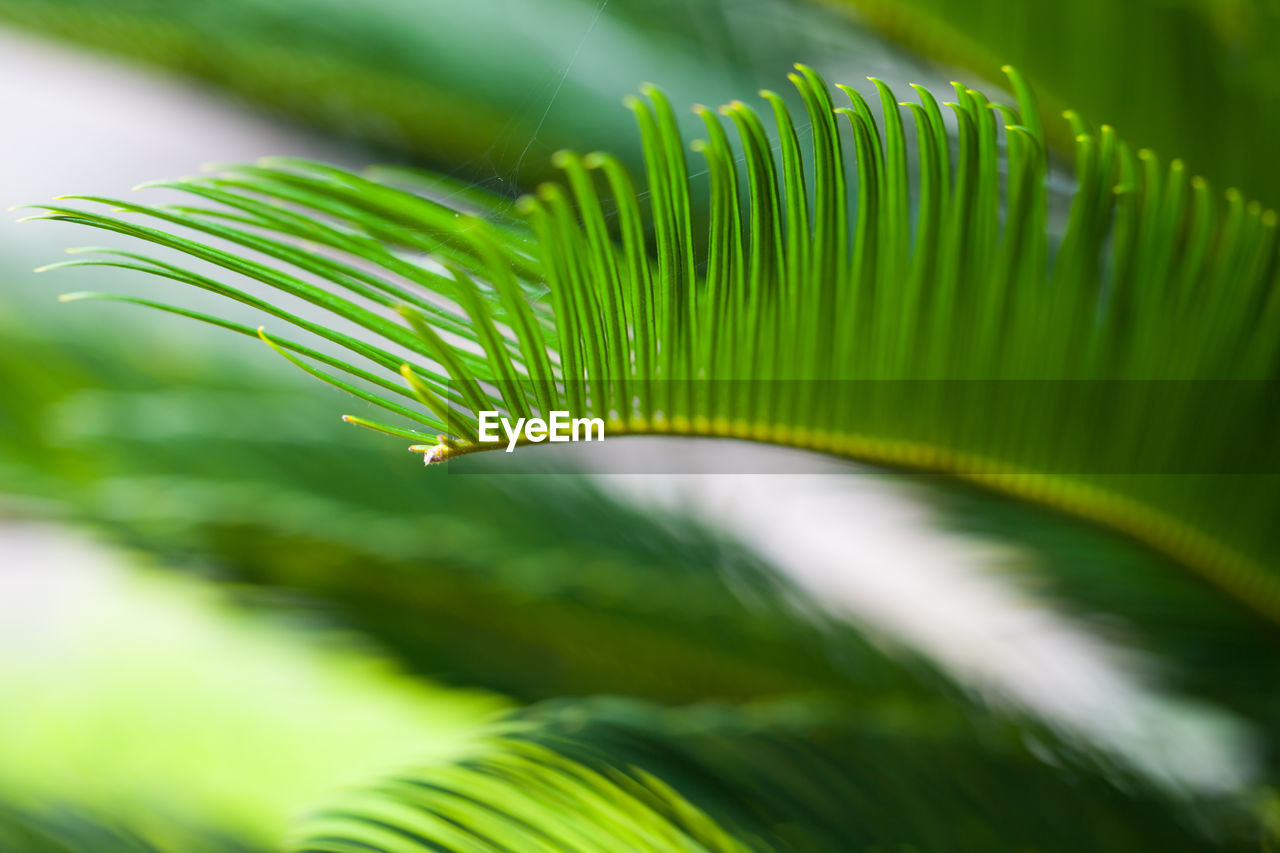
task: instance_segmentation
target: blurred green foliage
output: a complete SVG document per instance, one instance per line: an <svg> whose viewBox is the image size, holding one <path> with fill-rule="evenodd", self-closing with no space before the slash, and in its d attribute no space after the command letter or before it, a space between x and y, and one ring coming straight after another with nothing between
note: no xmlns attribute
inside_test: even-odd
<svg viewBox="0 0 1280 853"><path fill-rule="evenodd" d="M224 596L265 613L286 614L306 632L337 625L355 630L420 674L462 685L484 685L526 699L611 692L666 703L778 697L764 705L705 704L680 711L603 700L539 705L496 730L548 746L594 773L647 772L754 849L840 849L832 839L857 838L859 848L901 842L931 849L949 837L959 850L1014 836L1041 849L1141 849L1140 839L1161 839L1162 849L1195 849L1222 833L1249 835L1247 821L1229 804L1173 799L1103 756L1023 719L988 711L901 650L888 656L849 627L821 616L769 568L739 546L685 518L648 515L614 501L579 476L428 473L376 437L354 432L332 416L337 398L290 377L203 355L102 358L94 339L39 341L11 335L17 358L0 374L33 378L44 395L23 395L24 431L7 433L6 482L64 507L59 513L219 583ZM1092 548L1110 549L1111 558L1084 593L1066 584L1054 592L1109 613L1142 615L1122 594L1134 576L1152 590L1178 589L1178 580L1130 545L1010 503L1006 508L961 502L984 532L1028 541L1047 557L1034 576L1067 579ZM424 780L447 778L465 790L467 775L509 753L501 740L458 767L421 771ZM1246 634L1217 653L1183 638L1202 661L1263 653ZM1216 684L1267 694L1267 684L1240 684L1224 669L1204 693L1218 699ZM1227 611L1208 628L1232 637L1243 629ZM534 795L520 786L501 799L500 811ZM443 808L429 786L421 793L428 809ZM549 829L562 826L563 813L543 811ZM353 798L340 813L359 814L365 799Z"/></svg>
<svg viewBox="0 0 1280 853"><path fill-rule="evenodd" d="M1205 175L1219 190L1234 187L1270 206L1280 205L1280 170L1263 141L1280 138L1280 6L1271 0L1069 0L1065 2L1026 2L1001 0L824 0L826 5L856 10L859 18L919 54L978 73L992 82L1001 81L1000 66L1011 63L1027 74L1044 99L1050 116L1067 107L1081 112L1092 123L1110 123L1130 144L1184 159L1193 173ZM1056 133L1060 149L1069 150L1072 139L1063 128Z"/></svg>
<svg viewBox="0 0 1280 853"><path fill-rule="evenodd" d="M1176 805L1117 768L1108 779L1030 732L978 714L960 718L949 705L893 710L808 699L664 709L621 699L545 702L518 714L491 744L460 764L404 774L321 812L308 824L297 851L390 850L410 838L426 849L505 849L512 839L537 838L547 849L749 851L933 850L937 851L1012 850L1200 850L1226 841L1234 820L1208 822L1208 814L1188 801ZM1250 830L1238 823L1236 842L1247 842Z"/></svg>
<svg viewBox="0 0 1280 853"><path fill-rule="evenodd" d="M525 700L610 693L633 698L541 701L503 723L469 759L406 773L335 809L342 832L368 832L367 812L443 825L429 816L464 807L472 826L582 834L607 850L611 825L566 814L559 796L616 796L630 832L681 833L727 849L1189 849L1258 840L1261 830L1231 804L1180 799L1027 719L986 709L909 652L885 649L818 610L756 555L699 522L638 511L580 477L427 474L401 451L336 423L337 398L217 349L168 348L136 335L123 347L112 330L76 338L27 327L11 306L0 332L0 485L6 513L81 522L154 559L216 581L222 595L300 627L299 644L340 625L415 673L457 685L480 685ZM547 156L557 146L608 147L637 162L639 153L617 98L645 77L665 86L677 103L727 101L830 40L829 20L787 4L643 3L452 4L301 2L259 0L0 0L0 19L192 75L294 118L507 190L548 177ZM1194 170L1275 203L1280 177L1257 140L1277 136L1277 9L1257 0L1039 4L847 0L873 25L924 55L993 77L1003 61L1021 65L1057 107L1067 102L1138 143L1186 158ZM1155 660L1170 691L1231 712L1260 730L1273 777L1279 707L1275 626L1133 544L1006 500L934 483L927 491L959 529L1024 545L1036 558L1015 579ZM190 851L82 807L68 791L68 802L0 809L0 849L33 853ZM216 828L191 827L211 852L259 849ZM528 777L503 774L530 745L554 753ZM413 849L427 834L399 836L400 849Z"/></svg>
<svg viewBox="0 0 1280 853"><path fill-rule="evenodd" d="M375 0L358 3L312 0L2 0L0 21L99 49L213 84L246 100L336 135L363 141L384 152L476 180L511 195L551 175L549 157L558 147L604 148L638 165L641 151L618 101L645 78L662 85L681 103L721 103L766 83L818 50L833 52L836 32L855 39L858 31L835 16L770 0L749 0L732 6L716 0L646 2L562 0L532 4L487 0L423 4L414 0Z"/></svg>
<svg viewBox="0 0 1280 853"><path fill-rule="evenodd" d="M905 661L888 661L848 627L821 615L756 555L691 519L649 514L610 497L584 477L570 473L512 474L510 458L489 464L492 474L428 470L394 447L339 422L331 394L244 366L229 382L224 363L213 357L100 359L94 340L17 343L20 361L0 366L0 375L36 381L47 399L16 389L27 429L8 433L8 489L59 502L65 517L98 526L126 544L231 582L300 593L317 613L368 633L421 674L462 684L480 684L527 699L608 692L673 702L838 688L915 692Z"/></svg>

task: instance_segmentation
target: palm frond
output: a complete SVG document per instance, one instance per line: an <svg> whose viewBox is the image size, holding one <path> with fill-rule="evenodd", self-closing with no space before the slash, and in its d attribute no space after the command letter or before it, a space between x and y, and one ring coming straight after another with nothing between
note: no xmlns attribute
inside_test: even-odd
<svg viewBox="0 0 1280 853"><path fill-rule="evenodd" d="M742 707L705 705L666 709L624 700L596 699L550 702L527 709L498 728L489 746L455 764L406 773L336 802L304 825L297 851L536 850L703 850L798 851L869 849L961 850L1022 848L1050 851L1093 849L1202 849L1234 831L1229 808L1163 797L1120 771L1100 772L1028 731L981 718L950 726L926 715L877 715L851 705L781 699Z"/></svg>
<svg viewBox="0 0 1280 853"><path fill-rule="evenodd" d="M276 160L164 186L194 195L201 205L152 206L93 196L116 213L48 205L43 215L134 237L186 256L186 263L117 250L69 265L102 264L140 270L236 300L323 339L336 353L321 363L308 370L413 424L351 421L413 440L432 462L491 447L476 442L476 411L491 408L519 417L560 407L609 420L609 434L672 433L767 440L910 469L944 472L1109 525L1163 551L1273 620L1280 620L1280 579L1266 569L1277 552L1274 382L1280 341L1274 213L1229 191L1221 203L1176 160L1167 165L1068 115L1077 136L1077 184L1063 238L1051 245L1046 224L1044 138L1028 86L1012 73L1017 108L959 86L950 108L959 131L953 144L936 99L922 88L909 108L919 143L911 153L897 97L880 82L881 122L858 91L843 86L850 107L837 109L818 74L802 67L792 77L813 128L813 150L802 155L785 105L770 95L782 142L778 157L757 114L737 101L722 110L739 135L741 158L714 112L699 107L709 138L694 145L706 160L712 214L704 233L689 215L693 185L671 106L656 88L631 101L647 157L647 190L641 194L619 162L606 154L556 156L568 186L549 184L519 203L520 221L472 215L380 180L309 162ZM266 300L221 280L228 272L279 292ZM262 332L278 350L306 358L308 346ZM1205 397L1220 380L1234 380L1226 406Z"/></svg>

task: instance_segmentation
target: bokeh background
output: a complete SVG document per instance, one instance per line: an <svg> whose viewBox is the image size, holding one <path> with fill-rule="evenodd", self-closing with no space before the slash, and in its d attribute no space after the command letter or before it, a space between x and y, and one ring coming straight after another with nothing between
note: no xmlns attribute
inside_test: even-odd
<svg viewBox="0 0 1280 853"><path fill-rule="evenodd" d="M31 272L89 236L47 222L3 223L0 240L0 851L279 850L309 817L381 779L489 754L496 720L587 743L606 764L662 760L684 795L798 802L769 817L790 850L845 850L893 842L919 849L1166 849L1261 843L1280 823L1273 783L1280 758L1280 630L1177 566L1111 534L959 486L757 447L633 439L626 450L696 460L710 453L784 455L786 474L621 476L551 450L485 461L487 474L454 478L337 419L350 405L250 340L120 305L58 305L56 294L81 289L162 292L124 271ZM551 152L608 149L637 165L639 145L621 98L645 81L661 85L676 105L717 104L778 88L797 60L867 90L866 76L945 91L952 79L997 90L1005 61L1026 70L1051 118L1065 105L1264 203L1280 202L1280 168L1271 154L1280 124L1280 6L1270 0L1132 0L1058 3L844 0L467 0L0 0L0 193L8 206L70 193L121 196L143 181L182 177L208 164L296 154L358 168L377 162L425 168L510 198L551 176ZM1070 161L1061 156L1057 181L1069 193ZM1063 149L1069 151L1066 122L1049 122Z"/></svg>

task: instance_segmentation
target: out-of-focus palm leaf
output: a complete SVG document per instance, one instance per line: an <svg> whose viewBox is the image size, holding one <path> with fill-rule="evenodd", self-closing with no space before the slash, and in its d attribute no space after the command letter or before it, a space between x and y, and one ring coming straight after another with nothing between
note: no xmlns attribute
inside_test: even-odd
<svg viewBox="0 0 1280 853"><path fill-rule="evenodd" d="M1261 764L1280 768L1276 722L1280 717L1280 657L1267 651L1277 642L1273 623L1217 594L1196 577L1172 570L1164 558L1104 530L1074 522L1038 508L967 488L932 483L921 495L939 508L942 522L964 532L1024 547L1029 559L1010 578L1050 605L1060 607L1091 621L1097 632L1143 654L1158 681L1179 694L1199 697L1254 721L1268 733L1264 753L1257 756Z"/></svg>
<svg viewBox="0 0 1280 853"><path fill-rule="evenodd" d="M41 849L9 839L34 834L67 843L77 853L124 853L129 838L172 853L215 853L235 849L273 850L295 817L334 791L378 778L399 766L407 754L432 753L447 761L463 753L478 725L509 704L491 693L443 689L408 676L393 661L352 644L351 632L302 631L273 614L251 614L220 601L214 589L197 580L118 564L119 552L67 544L53 535L28 550L11 547L18 526L5 524L4 598L0 621L0 850L12 853Z"/></svg>
<svg viewBox="0 0 1280 853"><path fill-rule="evenodd" d="M129 830L118 826L116 821L88 816L73 808L48 808L37 811L9 808L0 803L0 851L7 853L164 853L165 848L159 847ZM222 838L220 832L211 828L191 831L186 844L199 844L198 848L187 847L190 853L265 853L269 848L248 845L231 838Z"/></svg>
<svg viewBox="0 0 1280 853"><path fill-rule="evenodd" d="M363 794L341 799L313 819L294 849L312 853L363 850L616 850L783 851L1032 849L1050 851L1151 849L1204 850L1223 838L1206 818L1217 809L1211 803L1171 803L1118 769L1108 776L1035 742L1034 736L991 719L952 717L947 707L875 711L854 705L785 701L738 707L708 705L666 710L619 699L542 704L519 714L489 746L457 764L402 774Z"/></svg>

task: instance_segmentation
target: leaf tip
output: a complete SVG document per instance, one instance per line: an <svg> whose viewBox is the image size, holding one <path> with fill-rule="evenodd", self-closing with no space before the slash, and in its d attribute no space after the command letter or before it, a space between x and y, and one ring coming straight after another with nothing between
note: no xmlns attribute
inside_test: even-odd
<svg viewBox="0 0 1280 853"><path fill-rule="evenodd" d="M527 216L538 208L538 200L531 194L523 194L516 199L515 205L516 211Z"/></svg>
<svg viewBox="0 0 1280 853"><path fill-rule="evenodd" d="M408 447L409 452L423 454L425 466L447 461L452 449L445 436L439 436L440 441L437 445L414 444Z"/></svg>

